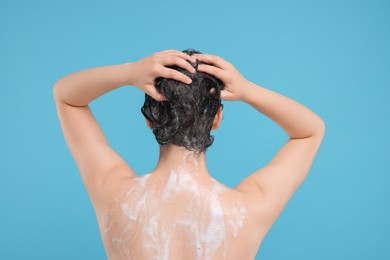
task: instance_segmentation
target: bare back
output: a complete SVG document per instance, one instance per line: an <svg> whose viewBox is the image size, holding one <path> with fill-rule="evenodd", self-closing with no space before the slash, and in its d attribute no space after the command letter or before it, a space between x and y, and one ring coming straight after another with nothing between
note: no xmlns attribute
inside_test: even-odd
<svg viewBox="0 0 390 260"><path fill-rule="evenodd" d="M214 180L211 184L201 185L185 172L167 172L163 180L156 181L154 173L138 176L121 156L112 149L88 105L90 101L126 82L135 85L145 92L149 84L140 84L158 76L165 77L164 66L174 60L177 66L186 65L191 73L195 69L186 61L191 58L175 50L168 50L156 54L157 58L142 59L142 62L134 62L82 71L58 80L53 88L56 107L65 138L95 209L104 245L110 259L253 259L265 235L307 175L322 141L325 131L325 123L320 117L301 104L287 97L257 85L247 80L236 70L232 64L217 56L208 54L197 54L195 59L212 65L200 64L196 69L214 76L224 82L223 99L233 101L240 100L250 105L282 127L290 138L267 165L257 170L244 179L235 189L230 189ZM215 116L210 129L215 130L221 121L221 109ZM174 151L171 163L177 164ZM184 135L187 139L196 137ZM160 67L161 71L154 69Z"/></svg>
<svg viewBox="0 0 390 260"><path fill-rule="evenodd" d="M200 185L192 177L191 173L171 171L168 179L163 182L154 180L151 173L131 179L127 182L122 183L110 206L104 210L98 220L101 234L107 254L109 260L120 259L168 259L172 260L191 259L254 259L265 233L259 227L257 218L244 194L229 188L213 179L210 186Z"/></svg>

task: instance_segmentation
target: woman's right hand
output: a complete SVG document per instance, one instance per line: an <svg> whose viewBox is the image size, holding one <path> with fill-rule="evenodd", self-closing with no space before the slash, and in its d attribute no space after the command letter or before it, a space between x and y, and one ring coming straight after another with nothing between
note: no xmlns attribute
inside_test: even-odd
<svg viewBox="0 0 390 260"><path fill-rule="evenodd" d="M221 92L221 99L231 101L242 100L247 90L249 83L236 69L233 65L222 58L218 56L210 54L195 54L191 55L194 56L200 61L210 64L211 65L203 64L199 64L196 70L210 74L220 79L225 85L224 89Z"/></svg>

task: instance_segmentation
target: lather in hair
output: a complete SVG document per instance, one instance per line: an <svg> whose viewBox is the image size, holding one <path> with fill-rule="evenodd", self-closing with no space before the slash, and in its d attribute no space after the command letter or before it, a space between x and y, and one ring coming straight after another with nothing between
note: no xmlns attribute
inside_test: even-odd
<svg viewBox="0 0 390 260"><path fill-rule="evenodd" d="M160 77L155 79L155 85L158 91L168 100L158 101L145 93L145 101L141 109L142 114L151 122L153 132L157 141L161 145L173 144L184 147L189 150L199 153L205 152L209 146L211 146L214 140L214 136L210 134L213 122L220 105L223 107L220 96L224 85L222 81L214 76L204 72L197 71L193 74L181 67L176 65L172 66L166 66L189 76L192 80L191 84L186 84L177 80ZM187 49L182 51L190 55L201 52L191 49ZM196 70L199 64L207 63L199 61L192 63L189 61Z"/></svg>

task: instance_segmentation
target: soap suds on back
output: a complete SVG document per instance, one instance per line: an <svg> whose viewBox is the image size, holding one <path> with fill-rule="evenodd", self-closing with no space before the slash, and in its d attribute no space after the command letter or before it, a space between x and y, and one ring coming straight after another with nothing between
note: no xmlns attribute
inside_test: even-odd
<svg viewBox="0 0 390 260"><path fill-rule="evenodd" d="M245 206L238 202L222 200L223 195L228 189L212 178L212 187L206 187L199 184L190 172L176 172L172 170L165 184L160 187L148 184L151 173L136 178L136 183L117 201L118 207L107 209L102 218L104 224L103 229L105 235L110 238L113 246L118 254L126 259L133 259L132 253L137 254L136 250L142 250L142 256L148 259L170 259L177 249L176 243L185 239L191 242L189 246L195 255L195 259L212 259L217 251L221 249L225 258L229 245L229 233L235 238L240 230L244 225L248 212ZM129 248L134 249L133 253Z"/></svg>

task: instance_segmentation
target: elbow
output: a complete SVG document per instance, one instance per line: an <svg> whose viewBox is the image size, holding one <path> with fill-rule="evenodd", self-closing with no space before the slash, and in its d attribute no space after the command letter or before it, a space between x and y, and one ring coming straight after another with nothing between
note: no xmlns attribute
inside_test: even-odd
<svg viewBox="0 0 390 260"><path fill-rule="evenodd" d="M60 91L59 87L60 89L62 84L63 86L62 82L62 78L58 79L53 85L52 90L53 96L58 96L59 93L60 95L59 89Z"/></svg>
<svg viewBox="0 0 390 260"><path fill-rule="evenodd" d="M58 96L58 92L57 88L58 90L57 84L56 82L52 88L52 93L54 100L56 100Z"/></svg>
<svg viewBox="0 0 390 260"><path fill-rule="evenodd" d="M314 135L321 136L321 138L323 137L325 133L325 129L326 129L324 120L320 118L316 131L314 134Z"/></svg>
<svg viewBox="0 0 390 260"><path fill-rule="evenodd" d="M52 90L52 94L55 101L59 100L60 99L59 96L60 96L59 93L59 81L58 81L53 85Z"/></svg>
<svg viewBox="0 0 390 260"><path fill-rule="evenodd" d="M52 94L55 99L56 93L56 86L54 83L54 86L52 88Z"/></svg>
<svg viewBox="0 0 390 260"><path fill-rule="evenodd" d="M325 123L323 119L321 119L320 122L320 127L323 132L325 132L325 127L326 129L325 124Z"/></svg>

